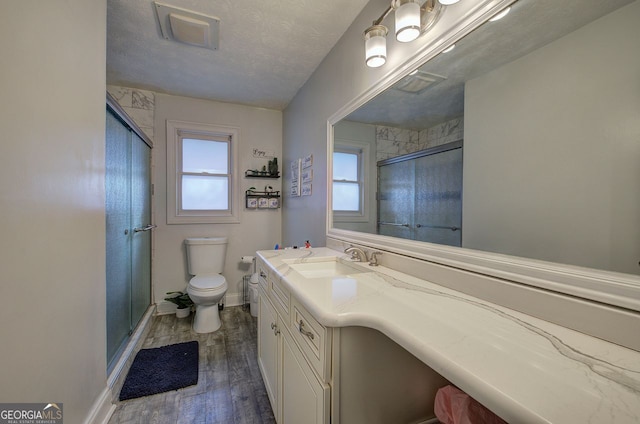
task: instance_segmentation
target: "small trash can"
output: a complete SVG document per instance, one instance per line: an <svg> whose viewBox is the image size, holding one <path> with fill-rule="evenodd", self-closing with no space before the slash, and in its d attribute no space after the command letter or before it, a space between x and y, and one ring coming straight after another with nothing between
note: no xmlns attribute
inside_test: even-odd
<svg viewBox="0 0 640 424"><path fill-rule="evenodd" d="M253 273L249 281L249 292L250 308L250 312L253 317L258 317L258 303L259 299L258 280L258 273Z"/></svg>
<svg viewBox="0 0 640 424"><path fill-rule="evenodd" d="M508 424L491 411L467 394L451 384L439 389L436 394L434 409L435 414L440 423L447 424L481 423L486 424Z"/></svg>

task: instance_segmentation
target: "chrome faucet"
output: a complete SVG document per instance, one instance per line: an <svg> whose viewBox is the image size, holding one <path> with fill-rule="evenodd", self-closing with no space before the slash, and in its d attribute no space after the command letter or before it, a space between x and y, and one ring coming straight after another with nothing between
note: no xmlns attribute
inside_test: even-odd
<svg viewBox="0 0 640 424"><path fill-rule="evenodd" d="M368 261L366 253L361 249L353 246L350 246L344 250L344 253L348 253L351 254L351 260L358 262L366 262Z"/></svg>
<svg viewBox="0 0 640 424"><path fill-rule="evenodd" d="M383 254L383 252L377 251L373 251L372 253L371 251L371 256L369 261L369 265L372 266L377 266L379 265L377 256Z"/></svg>

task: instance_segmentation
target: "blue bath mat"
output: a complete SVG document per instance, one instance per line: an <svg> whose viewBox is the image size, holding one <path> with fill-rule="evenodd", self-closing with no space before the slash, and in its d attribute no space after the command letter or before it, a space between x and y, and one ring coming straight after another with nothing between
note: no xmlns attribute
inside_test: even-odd
<svg viewBox="0 0 640 424"><path fill-rule="evenodd" d="M119 400L126 400L175 390L197 384L198 380L198 366L199 350L197 341L169 345L159 348L143 349L138 352L131 366L120 393Z"/></svg>

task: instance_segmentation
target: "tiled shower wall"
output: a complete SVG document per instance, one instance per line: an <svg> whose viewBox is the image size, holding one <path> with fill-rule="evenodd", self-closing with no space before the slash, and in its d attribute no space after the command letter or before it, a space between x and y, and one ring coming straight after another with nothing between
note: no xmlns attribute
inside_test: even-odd
<svg viewBox="0 0 640 424"><path fill-rule="evenodd" d="M378 161L418 151L463 139L463 118L459 117L427 129L420 131L383 126L376 126L376 160Z"/></svg>
<svg viewBox="0 0 640 424"><path fill-rule="evenodd" d="M107 85L107 90L116 100L129 116L152 141L154 140L154 124L155 96L153 92L149 91L111 85Z"/></svg>

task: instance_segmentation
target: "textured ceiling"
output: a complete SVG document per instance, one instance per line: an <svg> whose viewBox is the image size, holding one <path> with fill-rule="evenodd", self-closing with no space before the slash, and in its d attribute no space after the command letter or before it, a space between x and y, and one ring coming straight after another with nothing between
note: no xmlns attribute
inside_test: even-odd
<svg viewBox="0 0 640 424"><path fill-rule="evenodd" d="M162 3L207 15L213 15L220 19L220 47L217 51L186 45L163 39L156 18L152 0L107 0L107 83L152 90L166 93L276 109L283 109L306 81L369 0L290 0L268 1L244 0L167 0Z"/></svg>
<svg viewBox="0 0 640 424"><path fill-rule="evenodd" d="M439 55L421 67L422 71L446 77L444 81L427 88L422 94L409 94L393 89L388 89L347 117L346 120L421 130L463 115L464 111L464 83L525 55L633 1L629 0L519 0L505 18L496 22L487 22L458 42L452 52Z"/></svg>

